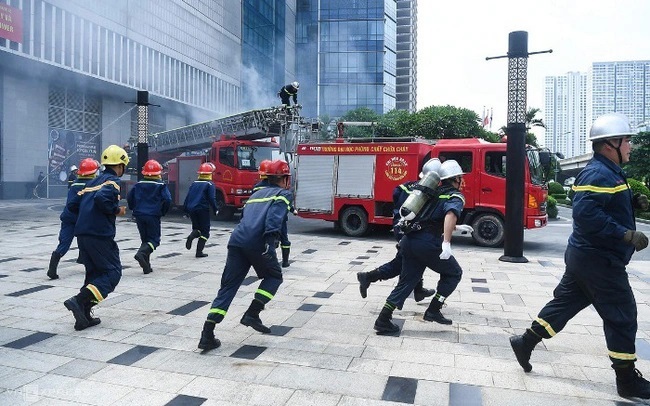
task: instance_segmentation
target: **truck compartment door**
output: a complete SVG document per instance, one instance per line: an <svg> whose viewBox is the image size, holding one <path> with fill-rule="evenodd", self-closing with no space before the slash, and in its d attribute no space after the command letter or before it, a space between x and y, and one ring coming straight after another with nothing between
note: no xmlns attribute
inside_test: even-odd
<svg viewBox="0 0 650 406"><path fill-rule="evenodd" d="M296 165L296 193L295 200L297 209L305 211L315 211L331 213L333 209L334 183L334 166L336 156L332 155L317 156L313 155L298 155Z"/></svg>
<svg viewBox="0 0 650 406"><path fill-rule="evenodd" d="M336 196L341 197L367 198L370 199L374 198L374 190L375 155L339 155Z"/></svg>
<svg viewBox="0 0 650 406"><path fill-rule="evenodd" d="M178 159L178 181L177 188L178 204L182 206L191 185L197 178L197 172L200 165L205 160L201 157L196 157L196 159Z"/></svg>

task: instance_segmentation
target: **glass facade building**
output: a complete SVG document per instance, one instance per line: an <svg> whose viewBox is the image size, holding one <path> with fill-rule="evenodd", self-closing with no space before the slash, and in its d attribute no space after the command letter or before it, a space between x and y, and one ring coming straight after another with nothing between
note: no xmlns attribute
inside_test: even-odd
<svg viewBox="0 0 650 406"><path fill-rule="evenodd" d="M280 0L243 0L242 5L242 109L262 108L279 105L280 101L276 95L279 89L284 85L295 80L295 23L296 19L295 0L290 1Z"/></svg>
<svg viewBox="0 0 650 406"><path fill-rule="evenodd" d="M353 109L367 107L381 114L396 107L397 2L393 0L333 0L327 1L297 0L297 77L301 80L300 98L304 107L303 112L307 116L327 115L334 117L340 116Z"/></svg>

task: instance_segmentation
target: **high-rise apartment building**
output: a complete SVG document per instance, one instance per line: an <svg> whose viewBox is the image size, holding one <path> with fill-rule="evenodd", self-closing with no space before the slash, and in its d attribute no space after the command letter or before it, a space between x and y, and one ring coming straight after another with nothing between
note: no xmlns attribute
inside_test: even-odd
<svg viewBox="0 0 650 406"><path fill-rule="evenodd" d="M546 126L544 145L552 151L561 153L567 158L586 153L587 127L587 74L579 72L570 72L562 76L549 76L545 78L545 97L544 122Z"/></svg>
<svg viewBox="0 0 650 406"><path fill-rule="evenodd" d="M342 115L355 108L367 107L381 114L396 108L397 12L397 0L330 0L326 1L310 0L297 0L296 63L297 77L301 84L299 98L302 102L304 114L308 116L328 115L333 117Z"/></svg>
<svg viewBox="0 0 650 406"><path fill-rule="evenodd" d="M417 83L417 0L397 0L397 35L396 40L397 44L396 95L396 109L405 110L412 113L416 111Z"/></svg>
<svg viewBox="0 0 650 406"><path fill-rule="evenodd" d="M589 86L590 114L588 118L588 125L591 125L596 118L605 113L616 112L622 113L629 118L632 125L636 130L640 126L647 126L650 119L650 61L630 61L596 62L592 63Z"/></svg>

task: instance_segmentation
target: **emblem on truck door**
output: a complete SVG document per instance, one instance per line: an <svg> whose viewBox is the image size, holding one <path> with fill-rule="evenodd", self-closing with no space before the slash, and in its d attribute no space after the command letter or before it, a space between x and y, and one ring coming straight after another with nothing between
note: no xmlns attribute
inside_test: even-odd
<svg viewBox="0 0 650 406"><path fill-rule="evenodd" d="M404 158L400 157L392 157L386 161L385 167L386 165L385 171L386 177L392 181L398 181L403 179L407 176L408 172L408 163Z"/></svg>

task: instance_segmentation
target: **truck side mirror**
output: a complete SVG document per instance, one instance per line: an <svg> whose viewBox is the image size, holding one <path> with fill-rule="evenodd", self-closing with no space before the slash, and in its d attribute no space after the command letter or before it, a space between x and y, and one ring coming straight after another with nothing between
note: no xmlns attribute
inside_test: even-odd
<svg viewBox="0 0 650 406"><path fill-rule="evenodd" d="M543 167L549 167L551 164L551 153L548 151L539 151L539 155L540 163Z"/></svg>

